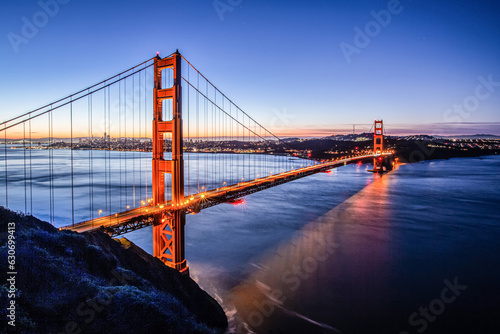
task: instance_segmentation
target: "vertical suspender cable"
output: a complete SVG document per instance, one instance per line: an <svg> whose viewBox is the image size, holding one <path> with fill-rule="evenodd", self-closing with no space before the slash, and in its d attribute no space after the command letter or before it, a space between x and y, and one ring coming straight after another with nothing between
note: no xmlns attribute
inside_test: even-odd
<svg viewBox="0 0 500 334"><path fill-rule="evenodd" d="M209 147L206 144L208 141L208 108L207 101L208 100L204 99L204 124L205 122L204 129L204 137L206 141L205 146ZM205 160L205 170L204 175L205 173L204 182L204 186L208 188L208 155ZM207 83L205 88L206 92L205 96L208 96L208 83Z"/></svg>
<svg viewBox="0 0 500 334"><path fill-rule="evenodd" d="M8 207L8 172L7 167L8 169L8 165L7 160L8 162L7 153L7 131L8 130L4 129L4 152L5 172L5 196L6 200L4 201L6 202L5 206ZM7 123L3 126L6 128L7 127Z"/></svg>
<svg viewBox="0 0 500 334"><path fill-rule="evenodd" d="M125 193L125 206L129 205L128 204L128 194L127 169L128 171L127 164L127 155L128 151L127 142L127 109L128 111L127 104L127 79L125 79L124 82L124 136L124 155L125 171L124 175ZM121 206L120 211L124 210Z"/></svg>
<svg viewBox="0 0 500 334"><path fill-rule="evenodd" d="M50 147L52 144L52 137L51 126L52 118L51 120L52 111L47 115L48 119L48 129L49 147L47 151L48 153L48 165L49 171L48 169L49 179L49 222L53 223L53 205L52 207L53 202L52 179L53 179L52 172L52 165L51 156L52 150Z"/></svg>
<svg viewBox="0 0 500 334"><path fill-rule="evenodd" d="M147 76L145 71L144 86L144 112L145 110L144 117L144 135L146 139L148 138L147 135L147 125L146 127L147 119ZM148 195L148 179L147 174L148 176L147 170L148 172L147 163L147 150L148 152L147 145L147 140L145 142L145 148L144 152L145 152L144 156L145 166L145 203L147 203Z"/></svg>
<svg viewBox="0 0 500 334"><path fill-rule="evenodd" d="M187 169L188 173L187 182L187 195L189 196L191 192L190 191L190 168L191 170L190 161L189 143L190 141L190 117L189 119L190 111L190 97L189 90L190 92L190 88L188 85L187 90L187 138L187 164L188 168ZM188 75L187 73L188 78L188 82L190 80L189 75L189 66L187 67Z"/></svg>
<svg viewBox="0 0 500 334"><path fill-rule="evenodd" d="M112 138L111 137L111 128L112 130L111 123L111 91L109 85L108 88L108 123L107 121L108 129L108 139L109 137L108 144L108 198L109 204L108 206L109 212L108 214L111 220L111 213L113 212L112 191L112 177L111 169L112 171L111 163L112 165L111 142Z"/></svg>
<svg viewBox="0 0 500 334"><path fill-rule="evenodd" d="M243 177L242 183L245 179L246 165L246 155L244 150L245 146L245 129L242 125L242 133L241 138L242 148L243 166L243 173L242 179ZM244 114L242 114L242 122L240 123L244 124Z"/></svg>
<svg viewBox="0 0 500 334"><path fill-rule="evenodd" d="M120 181L119 188L119 207L120 211L122 207L122 148L121 150L122 142L121 132L122 116L122 107L121 86L121 81L120 81L118 86L119 94L119 100L118 107L119 105L118 122L118 141L119 169L119 183Z"/></svg>
<svg viewBox="0 0 500 334"><path fill-rule="evenodd" d="M88 192L89 206L88 204L89 212L89 220L93 219L92 218L92 214L91 201L92 203L91 194L91 156L92 144L90 140L90 126L91 128L90 121L90 94L88 97L87 119L88 131L87 136L89 146L88 151Z"/></svg>
<svg viewBox="0 0 500 334"><path fill-rule="evenodd" d="M142 94L141 96L142 92L140 85L141 85L141 71L139 74L139 90L138 88L139 96L138 95L139 101L138 100L139 109L139 121L138 125L139 129L139 141L138 145L139 149L138 156L140 158L143 156L140 152L142 148L141 141L141 118ZM142 163L140 159L139 162L139 204L142 197Z"/></svg>
<svg viewBox="0 0 500 334"><path fill-rule="evenodd" d="M221 136L221 142L225 145L224 141L225 141L225 122L226 117L220 113L220 117L219 117L221 124L222 133L220 134ZM226 172L226 160L223 154L222 159L222 171L223 169L222 175L220 179L221 182L222 180L222 186L223 184L223 183L226 178L225 176ZM224 96L222 99L222 109L224 109Z"/></svg>
<svg viewBox="0 0 500 334"><path fill-rule="evenodd" d="M199 122L199 93L196 93L196 136L198 145L197 146L197 159L196 157L197 165L197 193L201 192L200 191L200 179L199 175L200 171L200 158L201 158L199 150L200 144ZM199 92L199 73L197 76L197 88Z"/></svg>
<svg viewBox="0 0 500 334"><path fill-rule="evenodd" d="M233 121L232 123L230 119L228 120L229 124L229 141L231 144L231 150L233 153L230 153L231 155L230 165L231 164L230 170L233 171L234 169L234 158L233 141ZM232 173L229 173L227 181L227 185L229 185L233 183L232 180ZM232 117L231 108L232 103L229 103L229 117Z"/></svg>
<svg viewBox="0 0 500 334"><path fill-rule="evenodd" d="M212 108L213 112L213 126L214 132L213 130L214 136L214 154L215 152L214 159L214 168L213 166L214 183L213 188L217 188L219 172L218 169L218 158L219 156L217 148L218 135L217 120L217 110L214 105ZM214 93L214 100L216 101L217 97L217 93L215 91Z"/></svg>
<svg viewBox="0 0 500 334"><path fill-rule="evenodd" d="M71 188L72 208L72 225L74 226L75 217L74 212L74 163L73 158L74 160L73 153L73 112L72 103L70 103L70 119L71 145Z"/></svg>
<svg viewBox="0 0 500 334"><path fill-rule="evenodd" d="M53 149L54 144L54 130L53 113L51 110L50 115L50 139L52 147L50 151L49 149L50 157L50 176L51 174L50 180L51 202L52 212L51 217L52 215L52 224L54 224L55 218L55 197L54 176L54 147Z"/></svg>
<svg viewBox="0 0 500 334"><path fill-rule="evenodd" d="M27 169L26 162L26 152L25 141L26 137L25 130L25 124L27 123L23 123L23 143L24 169L24 189L25 205L24 214L27 214L27 172L26 167Z"/></svg>
<svg viewBox="0 0 500 334"><path fill-rule="evenodd" d="M89 219L92 219L93 205L93 153L92 148L93 144L92 125L92 95L88 95L88 131L89 153L88 151L89 157Z"/></svg>
<svg viewBox="0 0 500 334"><path fill-rule="evenodd" d="M90 137L91 137L90 141L91 145L90 149L90 153L91 161L90 159L91 177L91 206L90 210L91 214L90 218L93 219L92 214L94 210L94 173L93 154L94 156L93 147L94 140L93 137L93 100L91 95L90 100Z"/></svg>
<svg viewBox="0 0 500 334"><path fill-rule="evenodd" d="M29 143L30 149L29 148L29 153L30 177L30 215L33 215L33 189L32 185L33 181L32 174L32 140L31 123L31 119L29 121ZM31 114L28 116L31 118Z"/></svg>
<svg viewBox="0 0 500 334"><path fill-rule="evenodd" d="M109 123L110 121L110 115L111 111L110 106L110 88L108 85L107 90L106 99L105 103L106 107L105 123L106 135L105 146L106 144L105 157L105 165L106 171L105 169L106 180L105 189L106 189L105 193L106 199L105 198L106 206L105 204L106 210L106 215L109 215L111 211L110 192L110 185L111 181L110 168L111 161L110 156L110 146L111 134L110 129L111 127Z"/></svg>
<svg viewBox="0 0 500 334"><path fill-rule="evenodd" d="M132 80L132 164L133 176L132 174L133 182L133 206L131 207L135 208L136 207L135 192L135 141L135 75ZM140 76L140 71L139 74Z"/></svg>
<svg viewBox="0 0 500 334"><path fill-rule="evenodd" d="M108 189L107 193L108 197L108 213L107 213L111 220L112 204L112 200L111 191L112 187L111 172L111 136L111 93L110 86L108 86L107 103L107 107L108 111L107 116L108 117L107 124L108 128L107 129L108 133L107 150L107 157L108 161L107 165L108 171L108 186L107 184Z"/></svg>
<svg viewBox="0 0 500 334"><path fill-rule="evenodd" d="M108 211L107 198L108 198L107 191L108 190L107 186L108 182L107 167L108 160L107 159L107 152L108 151L104 150L104 184L105 206L105 214L107 215ZM103 94L103 100L104 132L104 141L105 149L107 146L107 102L107 89L104 89Z"/></svg>

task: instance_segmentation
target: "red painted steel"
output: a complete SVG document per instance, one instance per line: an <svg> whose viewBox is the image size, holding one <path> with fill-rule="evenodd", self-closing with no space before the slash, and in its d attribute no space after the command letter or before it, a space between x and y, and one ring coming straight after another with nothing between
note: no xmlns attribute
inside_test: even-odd
<svg viewBox="0 0 500 334"><path fill-rule="evenodd" d="M382 154L383 150L383 121L381 120L379 121L375 120L374 127L374 147L373 151L374 155ZM382 157L382 156L378 157L376 156L375 155L373 164L374 166L373 171L380 170L382 169L383 159L378 159Z"/></svg>
<svg viewBox="0 0 500 334"><path fill-rule="evenodd" d="M157 206L165 204L165 174L171 174L171 205L178 206L184 202L184 174L183 151L182 116L181 66L181 55L177 52L171 56L163 59L157 56L154 65L154 94L153 143L152 178L153 194L153 205ZM188 273L188 268L185 257L184 240L185 210L174 210L169 212L161 212L155 216L153 230L153 255L163 261L166 265L184 273ZM164 160L164 136L167 132L172 134L172 160ZM162 72L166 69L173 69L173 87L162 87ZM172 100L173 116L172 120L163 120L163 100Z"/></svg>

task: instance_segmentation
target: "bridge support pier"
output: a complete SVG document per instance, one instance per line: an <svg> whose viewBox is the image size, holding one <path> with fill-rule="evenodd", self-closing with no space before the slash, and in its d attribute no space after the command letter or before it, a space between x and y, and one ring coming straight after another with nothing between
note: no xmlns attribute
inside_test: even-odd
<svg viewBox="0 0 500 334"><path fill-rule="evenodd" d="M185 211L177 210L170 215L166 214L161 214L154 218L159 221L153 225L153 255L163 261L167 265L183 273L188 274L188 268L186 264L184 245L184 237Z"/></svg>
<svg viewBox="0 0 500 334"><path fill-rule="evenodd" d="M153 140L152 178L153 198L153 205L165 205L165 174L171 174L171 207L182 205L184 198L184 179L182 117L181 56L177 51L171 56L163 59L157 56L154 61L154 71ZM184 236L185 212L181 210L174 210L169 214L163 213L155 217L155 223L153 229L153 255L163 261L166 265L188 275L188 269L185 258L184 247ZM164 135L169 133L172 137L172 160L164 160ZM172 69L173 75L173 87L162 87L162 72L166 69ZM172 100L172 120L163 120L163 100Z"/></svg>

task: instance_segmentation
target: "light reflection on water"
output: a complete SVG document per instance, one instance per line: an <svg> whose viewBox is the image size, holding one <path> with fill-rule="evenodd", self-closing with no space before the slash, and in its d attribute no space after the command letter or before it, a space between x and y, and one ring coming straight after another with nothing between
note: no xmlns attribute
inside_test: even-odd
<svg viewBox="0 0 500 334"><path fill-rule="evenodd" d="M388 289L385 277L373 277L378 272L390 272L385 260L388 256L387 241L388 208L386 199L387 178L375 175L375 182L365 189L294 233L289 240L261 255L253 264L253 269L244 280L221 295L215 280L211 280L210 290L218 296L232 317L233 332L242 333L248 331L263 333L278 329L285 333L340 332L335 326L336 322L341 320L338 315L347 302L352 308L356 295L364 299L358 305L358 312L366 314L377 304L377 298L371 301L370 285L376 281L380 282L378 293L385 294L380 288ZM337 289L344 281L353 282L365 287L368 291L352 293ZM199 272L197 265L192 265L193 272L202 286L207 283L204 277L205 265ZM351 263L344 261L346 254L355 260ZM358 249L359 242L363 244L363 248ZM371 197L374 201L366 201Z"/></svg>

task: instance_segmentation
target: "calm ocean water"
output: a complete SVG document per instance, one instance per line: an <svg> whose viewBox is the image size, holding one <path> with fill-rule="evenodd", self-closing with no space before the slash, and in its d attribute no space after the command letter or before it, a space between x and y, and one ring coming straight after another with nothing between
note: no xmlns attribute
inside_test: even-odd
<svg viewBox="0 0 500 334"><path fill-rule="evenodd" d="M400 166L391 173L381 176L368 173L369 165L350 165L339 168L330 174L322 173L247 196L244 205L237 206L222 204L186 218L186 253L192 277L224 306L230 320L231 333L499 333L500 310L500 157L492 157L440 160ZM125 236L148 252L152 252L152 230L148 227ZM9 185L9 190L24 199L25 189L21 179ZM60 204L56 217L68 222L68 211ZM77 180L83 190L89 176L82 172ZM45 177L40 174L37 179L39 189L47 186ZM23 170L12 168L12 175L22 178ZM14 203L21 211L24 207L23 200ZM83 206L81 210L84 217L88 209ZM89 195L82 190L81 200ZM282 158L275 157L278 167ZM10 157L9 168L15 159Z"/></svg>
<svg viewBox="0 0 500 334"><path fill-rule="evenodd" d="M367 172L368 166L351 165L340 168L331 174L319 174L248 196L244 206L220 205L188 218L186 229L187 251L192 276L224 306L231 322L232 333L497 333L500 316L500 156L432 161L402 166L387 175L379 176ZM128 237L151 253L151 230L136 231Z"/></svg>

